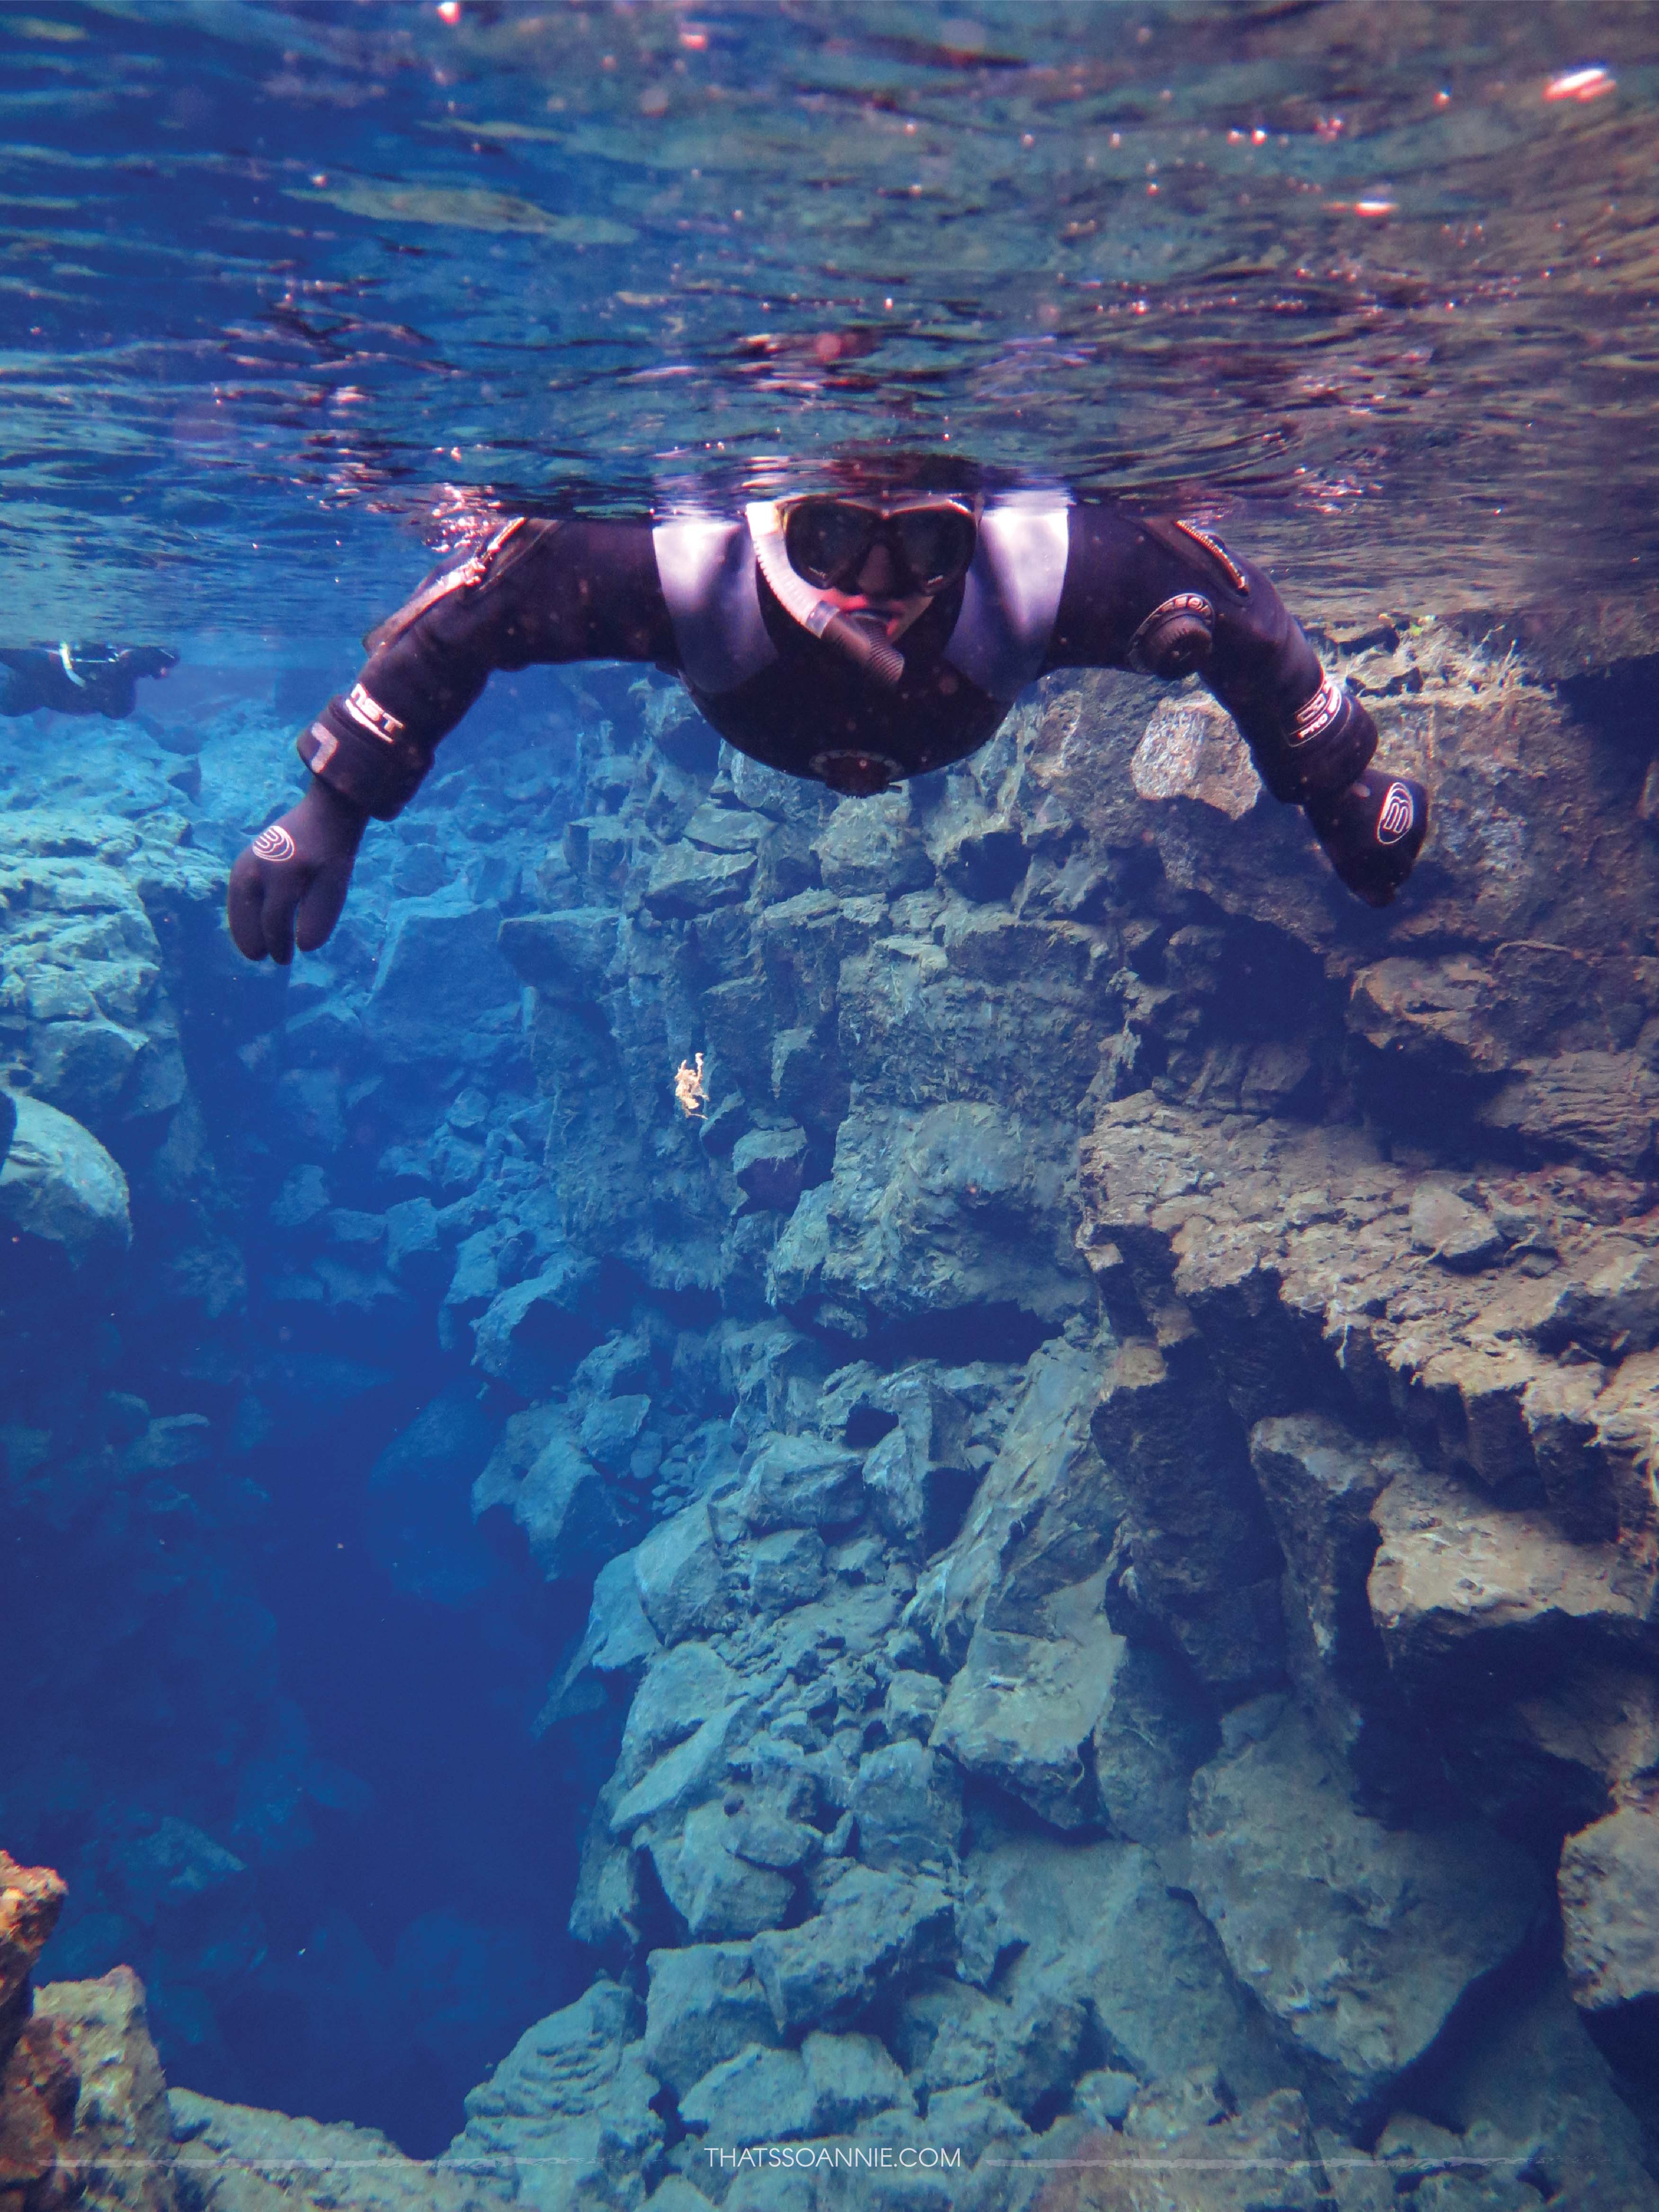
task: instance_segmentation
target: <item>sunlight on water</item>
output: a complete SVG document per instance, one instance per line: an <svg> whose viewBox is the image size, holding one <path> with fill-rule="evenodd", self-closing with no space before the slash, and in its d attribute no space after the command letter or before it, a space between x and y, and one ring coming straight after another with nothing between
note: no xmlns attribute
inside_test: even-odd
<svg viewBox="0 0 1659 2212"><path fill-rule="evenodd" d="M0 16L0 179L13 228L4 273L9 550L27 544L33 622L52 629L92 564L104 605L174 620L311 609L341 565L362 575L364 514L391 512L422 528L469 490L620 508L736 484L767 454L810 477L815 456L856 445L931 449L1103 492L1246 504L1323 584L1399 601L1548 592L1561 570L1608 586L1651 561L1656 294L1652 11L1561 5L991 5L955 19L923 5L632 7L286 8L251 0L108 4Z"/></svg>

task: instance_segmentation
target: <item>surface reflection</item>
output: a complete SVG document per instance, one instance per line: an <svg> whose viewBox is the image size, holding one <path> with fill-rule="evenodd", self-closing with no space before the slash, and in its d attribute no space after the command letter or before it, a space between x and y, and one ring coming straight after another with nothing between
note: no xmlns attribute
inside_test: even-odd
<svg viewBox="0 0 1659 2212"><path fill-rule="evenodd" d="M160 591L176 615L307 604L293 558L332 541L336 511L427 515L435 480L496 488L507 504L573 501L621 512L688 483L729 495L757 452L788 452L808 478L818 456L855 439L921 443L1142 500L1248 501L1323 589L1462 602L1625 579L1652 558L1653 484L1643 434L1655 403L1654 18L1638 6L995 6L956 21L921 6L638 8L322 8L183 0L131 10L78 2L43 17L5 18L1 182L11 211L4 374L10 550L28 547L42 622L70 563L100 558L112 593Z"/></svg>

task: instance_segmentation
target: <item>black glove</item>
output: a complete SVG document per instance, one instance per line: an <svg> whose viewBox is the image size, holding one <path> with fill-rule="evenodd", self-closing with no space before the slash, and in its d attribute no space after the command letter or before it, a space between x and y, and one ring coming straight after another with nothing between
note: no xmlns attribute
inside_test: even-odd
<svg viewBox="0 0 1659 2212"><path fill-rule="evenodd" d="M314 781L298 805L260 833L232 867L228 901L228 921L236 947L252 961L269 956L281 966L291 963L295 945L307 952L319 947L331 934L345 902L356 850L368 817L320 781Z"/></svg>
<svg viewBox="0 0 1659 2212"><path fill-rule="evenodd" d="M1412 871L1428 831L1428 793L1419 782L1372 767L1332 798L1309 800L1305 811L1339 877L1358 896L1374 908L1387 907Z"/></svg>

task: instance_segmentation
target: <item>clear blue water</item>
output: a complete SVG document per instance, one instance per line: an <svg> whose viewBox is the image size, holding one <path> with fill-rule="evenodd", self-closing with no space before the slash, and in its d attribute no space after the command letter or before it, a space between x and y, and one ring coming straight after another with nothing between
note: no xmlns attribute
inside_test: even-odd
<svg viewBox="0 0 1659 2212"><path fill-rule="evenodd" d="M1658 555L1659 222L1653 179L1659 12L1646 4L1033 1L946 9L908 0L708 5L32 0L0 8L0 543L6 643L67 635L153 636L185 647L167 710L222 716L275 679L277 716L296 720L353 666L354 637L480 507L636 512L655 501L808 481L823 457L866 448L968 455L994 474L1215 513L1291 581L1303 608L1370 592L1392 611L1547 600L1563 577L1613 596L1647 583ZM222 1584L202 1559L197 1595L301 1716L314 1766L308 1826L264 1875L264 1941L283 1972L203 2028L189 1991L155 1990L156 2020L173 2077L216 2093L380 2124L418 2151L448 2140L462 2094L530 2019L574 1995L590 1969L563 1934L578 1839L562 1814L578 1784L529 1726L586 1594L544 1585L510 1545L483 1567L488 1604L436 1607L389 1577L374 1537L368 1471L432 1384L428 1347L374 1346L383 1382L320 1443L256 1445L237 1474L275 1498ZM108 1778L164 1808L154 1737L134 1760L116 1716L78 1737L63 1802L39 1815L29 1848L74 1856ZM199 1683L177 1691L193 1804L235 1796L253 1757L234 1711L206 1732ZM75 1643L76 1610L122 1601L93 1578L65 1597L43 1539L11 1626ZM460 744L514 750L534 718L573 714L571 692L529 680ZM59 1971L101 1971L133 1936L84 1921ZM1597 64L1612 82L1598 98L1547 97L1552 80ZM208 1091L222 1133L255 1131L245 1092ZM437 2013L442 2034L380 2038L365 2021ZM255 1269L253 1325L287 1328L276 1291ZM50 775L14 751L15 793Z"/></svg>

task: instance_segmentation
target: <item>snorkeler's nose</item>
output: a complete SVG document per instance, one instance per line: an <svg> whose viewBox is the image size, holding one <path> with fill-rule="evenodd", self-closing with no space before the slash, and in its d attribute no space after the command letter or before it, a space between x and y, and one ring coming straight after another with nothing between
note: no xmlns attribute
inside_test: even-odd
<svg viewBox="0 0 1659 2212"><path fill-rule="evenodd" d="M876 598L890 594L895 587L896 580L890 555L886 544L878 538L872 543L857 580L858 591L868 597Z"/></svg>

